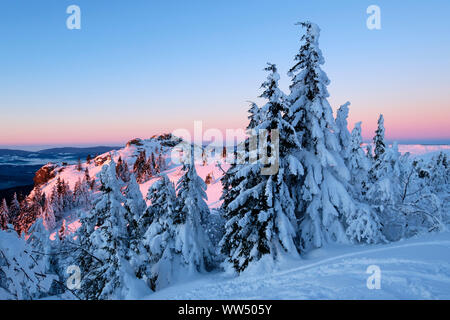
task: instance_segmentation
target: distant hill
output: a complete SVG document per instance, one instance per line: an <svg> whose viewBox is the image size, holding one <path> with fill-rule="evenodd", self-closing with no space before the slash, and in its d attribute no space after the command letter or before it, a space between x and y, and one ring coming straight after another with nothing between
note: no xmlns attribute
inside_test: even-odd
<svg viewBox="0 0 450 320"><path fill-rule="evenodd" d="M10 149L0 149L0 156L21 156L23 157L39 155L40 156L46 155L65 154L81 155L82 154L87 156L89 154L93 155L97 154L101 154L112 150L116 150L122 148L117 146L96 146L92 147L85 147L81 148L77 147L65 147L44 149L39 151L30 151Z"/></svg>
<svg viewBox="0 0 450 320"><path fill-rule="evenodd" d="M26 156L33 153L33 152L21 150L7 149L0 149L0 156L14 156L12 155L19 156Z"/></svg>
<svg viewBox="0 0 450 320"><path fill-rule="evenodd" d="M80 158L83 162L88 155L94 156L115 150L120 149L120 147L108 146L96 146L94 147L79 148L73 147L67 147L46 149L38 151L30 151L7 149L0 149L0 190L23 186L28 186L33 184L33 178L36 171L43 165L49 162L60 164L64 163L71 164L76 163Z"/></svg>
<svg viewBox="0 0 450 320"><path fill-rule="evenodd" d="M82 148L74 147L70 147L54 148L41 150L36 153L43 154L60 154L64 153L75 154L86 154L86 156L89 154L93 155L98 154L102 154L109 151L114 150L120 149L122 147L115 146L117 147L105 146L97 146L93 147L88 147Z"/></svg>

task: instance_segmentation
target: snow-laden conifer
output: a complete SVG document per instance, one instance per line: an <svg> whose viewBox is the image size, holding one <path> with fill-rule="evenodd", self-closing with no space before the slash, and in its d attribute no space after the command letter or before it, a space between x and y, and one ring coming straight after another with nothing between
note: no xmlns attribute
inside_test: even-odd
<svg viewBox="0 0 450 320"><path fill-rule="evenodd" d="M83 274L83 278L81 292L82 296L88 299L120 299L126 296L128 289L127 279L132 279L134 275L127 259L127 253L129 246L127 234L127 227L125 218L127 211L122 204L127 201L121 192L122 184L116 175L116 166L113 160L108 164L103 165L100 175L100 189L101 193L94 203L93 210L81 219L81 226L78 232L79 241L78 254L75 264L79 266Z"/></svg>
<svg viewBox="0 0 450 320"><path fill-rule="evenodd" d="M174 282L183 272L183 264L182 257L176 249L176 245L177 229L174 223L175 216L176 200L175 188L173 184L165 174L149 188L147 198L151 203L148 209L149 215L151 222L142 238L142 244L145 249L141 255L142 259L139 270L140 276L146 279L151 288L155 290L165 287Z"/></svg>
<svg viewBox="0 0 450 320"><path fill-rule="evenodd" d="M46 273L46 267L44 262L38 256L33 253L33 249L23 238L19 238L10 225L9 230L0 230L0 299L6 299L19 300L38 299L47 296L53 281L56 277Z"/></svg>
<svg viewBox="0 0 450 320"><path fill-rule="evenodd" d="M336 134L337 130L330 105L327 100L329 95L327 89L329 79L321 68L324 61L318 42L320 31L318 26L310 22L299 23L307 30L303 36L301 48L295 58L296 63L290 70L288 74L292 77L291 91L288 99L290 106L288 120L295 129L302 148L298 153L297 158L304 169L304 176L297 184L300 189L297 193L299 202L297 206L302 223L300 227L302 247L306 249L313 247L321 247L325 242L336 241L343 242L347 241L345 230L345 220L354 213L355 207L353 200L347 189L347 182L350 178L349 172L340 153L340 146Z"/></svg>
<svg viewBox="0 0 450 320"><path fill-rule="evenodd" d="M260 135L258 150L248 150L247 160L261 158L258 163L250 162L232 165L223 178L222 182L224 189L222 197L224 201L222 207L226 220L224 237L220 243L221 251L226 258L226 263L231 265L236 271L240 272L247 268L250 263L260 260L266 254L272 261L284 254L297 255L296 237L297 223L295 215L295 203L291 196L289 185L291 175L295 176L303 174L303 167L291 153L300 147L293 127L282 118L287 111L284 102L285 96L278 86L279 76L275 65L269 63L266 69L269 73L267 80L261 85L264 90L261 96L269 101L259 109L253 104L250 110L251 114L248 128L251 135ZM251 144L247 140L247 150ZM264 169L269 169L266 175Z"/></svg>

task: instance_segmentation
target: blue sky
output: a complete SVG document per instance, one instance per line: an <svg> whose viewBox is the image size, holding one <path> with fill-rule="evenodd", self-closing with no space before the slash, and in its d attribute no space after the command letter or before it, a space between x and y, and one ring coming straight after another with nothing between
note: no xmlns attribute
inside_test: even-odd
<svg viewBox="0 0 450 320"><path fill-rule="evenodd" d="M159 1L45 0L41 1L3 0L0 4L0 38L2 42L0 53L0 145L45 145L121 143L135 137L148 137L154 134L181 128L191 129L195 120L202 120L205 128L241 128L247 124L247 100L258 100L259 87L265 76L263 69L267 61L276 63L282 76L281 86L287 90L289 80L286 74L298 49L301 29L293 24L300 20L312 20L322 28L320 44L326 61L324 68L330 79L330 102L334 108L348 101L352 102L349 123L363 120L363 134L367 139L371 137L379 113L384 113L388 137L402 141L450 141L450 34L450 1L264 1ZM367 30L366 25L366 7L376 3L381 9L382 30ZM76 3L81 9L81 30L67 30L66 25L66 7Z"/></svg>

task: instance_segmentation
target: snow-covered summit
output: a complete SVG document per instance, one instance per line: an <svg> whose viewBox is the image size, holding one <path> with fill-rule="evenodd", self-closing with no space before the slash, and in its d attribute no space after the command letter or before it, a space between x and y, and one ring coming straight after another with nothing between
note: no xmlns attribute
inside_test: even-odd
<svg viewBox="0 0 450 320"><path fill-rule="evenodd" d="M85 161L79 164L69 165L46 164L43 168L47 168L50 172L48 180L40 186L41 191L49 197L56 184L58 179L65 181L72 190L79 179L83 179L87 170L90 177L96 179L101 171L103 166L109 164L112 160L116 163L121 159L128 167L131 172L140 153L144 151L148 158L152 154L159 156L160 152L165 162L165 170L155 175L144 182L139 184L142 195L145 199L150 186L159 178L162 173L166 174L172 182L176 183L182 174L182 165L175 160L171 159L172 151L182 140L169 134L157 136L147 139L134 139L129 141L123 148L98 155L89 162ZM224 172L213 162L209 162L205 164L202 162L196 162L196 167L197 173L207 184L208 205L212 208L218 207L222 188L220 180ZM227 165L222 165L222 169L226 169Z"/></svg>

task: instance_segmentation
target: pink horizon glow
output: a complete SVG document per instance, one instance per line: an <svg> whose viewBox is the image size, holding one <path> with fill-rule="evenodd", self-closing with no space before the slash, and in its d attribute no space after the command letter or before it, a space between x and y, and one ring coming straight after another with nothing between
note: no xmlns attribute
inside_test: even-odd
<svg viewBox="0 0 450 320"><path fill-rule="evenodd" d="M103 119L99 117L94 120L89 119L83 123L80 118L73 118L66 116L62 119L55 117L37 123L31 119L25 119L22 128L12 127L7 118L0 137L0 145L28 145L78 145L123 144L134 138L149 138L154 135L165 133L171 133L178 129L185 129L193 135L194 121L202 120L203 133L209 129L217 129L224 133L228 129L236 130L245 128L247 124L247 111L244 106L238 113L226 112L225 108L219 108L216 114L209 109L207 115L202 116L196 112L191 116L183 118L175 115L171 118L158 115L151 117L146 116L135 118L126 114L122 117L113 121L109 118ZM377 127L377 120L380 113L384 115L387 140L450 140L450 108L443 102L432 105L432 108L423 108L418 104L392 102L378 109L375 102L361 108L361 99L354 99L359 100L351 104L348 122L350 132L356 122L362 121L362 134L365 141L371 140Z"/></svg>

